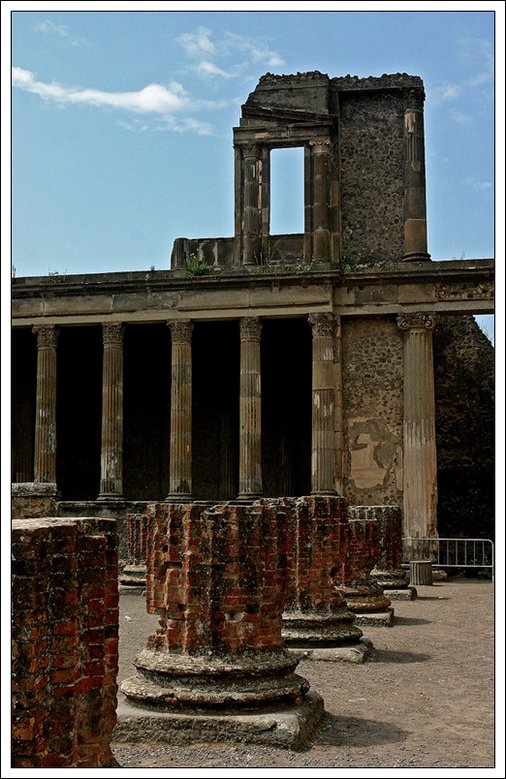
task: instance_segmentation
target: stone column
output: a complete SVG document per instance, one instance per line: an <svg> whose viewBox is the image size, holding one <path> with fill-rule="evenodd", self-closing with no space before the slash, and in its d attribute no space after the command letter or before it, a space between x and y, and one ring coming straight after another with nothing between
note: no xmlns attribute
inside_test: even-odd
<svg viewBox="0 0 506 779"><path fill-rule="evenodd" d="M243 148L243 223L242 227L243 237L243 256L242 261L243 265L254 265L260 263L261 231L262 218L260 192L261 163L260 158L260 146L256 144L249 144Z"/></svg>
<svg viewBox="0 0 506 779"><path fill-rule="evenodd" d="M413 313L399 316L397 320L398 327L404 334L404 406L403 439L404 452L403 481L404 536L410 538L437 537L437 478L434 379L432 334L436 324L436 315L427 313ZM413 549L413 554L425 556L423 550Z"/></svg>
<svg viewBox="0 0 506 779"><path fill-rule="evenodd" d="M102 336L103 341L102 410L101 463L101 475L99 500L121 500L123 496L123 324L119 323L103 324Z"/></svg>
<svg viewBox="0 0 506 779"><path fill-rule="evenodd" d="M261 444L261 365L260 356L261 320L257 317L247 317L240 320L240 339L241 343L240 364L239 456L239 500L252 500L262 495Z"/></svg>
<svg viewBox="0 0 506 779"><path fill-rule="evenodd" d="M37 373L34 470L34 481L39 483L50 484L53 492L57 493L56 476L56 408L57 374L57 343L58 331L55 326L37 326L33 328L37 338Z"/></svg>
<svg viewBox="0 0 506 779"><path fill-rule="evenodd" d="M312 362L312 427L311 494L326 495L336 494L334 483L335 457L335 381L333 340L336 322L332 313L316 313L309 315L308 320L312 328L313 341Z"/></svg>
<svg viewBox="0 0 506 779"><path fill-rule="evenodd" d="M189 320L169 322L172 344L171 391L170 451L169 474L169 493L166 500L178 502L192 500L192 342L193 323Z"/></svg>
<svg viewBox="0 0 506 779"><path fill-rule="evenodd" d="M312 259L318 262L330 262L329 223L329 155L331 147L330 139L326 138L309 141L312 152L312 163L313 205L312 212L313 254Z"/></svg>
<svg viewBox="0 0 506 779"><path fill-rule="evenodd" d="M417 260L430 260L430 255L427 250L426 199L424 141L423 90L410 90L408 97L404 120L405 172L404 210L404 261Z"/></svg>

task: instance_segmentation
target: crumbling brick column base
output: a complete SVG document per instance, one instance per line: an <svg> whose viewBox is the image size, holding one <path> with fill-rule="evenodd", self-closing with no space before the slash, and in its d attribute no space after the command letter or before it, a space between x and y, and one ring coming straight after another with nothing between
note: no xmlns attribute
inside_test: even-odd
<svg viewBox="0 0 506 779"><path fill-rule="evenodd" d="M303 649L297 655L307 659L344 660L361 663L368 654L369 642L362 642L362 631L354 625L355 615L347 607L343 595L336 590L333 579L345 552L345 542L347 538L347 503L343 498L336 496L310 496L298 498L264 501L270 505L278 505L285 511L288 522L287 568L289 577L287 602L283 616L282 635L290 649Z"/></svg>
<svg viewBox="0 0 506 779"><path fill-rule="evenodd" d="M370 575L370 579L381 586L385 596L391 600L413 600L417 595L415 587L409 587L409 572L402 568L403 524L401 507L395 506L370 506L368 507L353 507L359 514L376 520L378 524L379 540L379 557Z"/></svg>
<svg viewBox="0 0 506 779"><path fill-rule="evenodd" d="M120 592L123 594L145 594L146 588L146 551L147 529L147 518L141 514L127 514L126 519L127 541L127 564L124 566L119 578L120 586Z"/></svg>
<svg viewBox="0 0 506 779"><path fill-rule="evenodd" d="M323 714L323 701L317 693L308 694L309 683L294 672L299 660L285 649L281 634L281 617L286 591L286 517L275 506L226 504L210 507L205 504L181 504L165 503L148 505L147 572L147 609L160 615L159 629L148 638L147 647L134 659L138 674L123 681L121 689L127 700L121 703L114 740L132 739L132 729L139 738L147 738L142 728L147 728L151 738L177 743L200 740L206 732L214 741L247 740L299 748Z"/></svg>
<svg viewBox="0 0 506 779"><path fill-rule="evenodd" d="M346 559L336 576L336 586L344 597L348 608L356 614L356 625L392 626L394 622L394 611L389 600L383 593L382 587L371 578L371 573L380 556L379 540L380 536L380 528L375 507L361 506L348 507L348 541L346 549Z"/></svg>

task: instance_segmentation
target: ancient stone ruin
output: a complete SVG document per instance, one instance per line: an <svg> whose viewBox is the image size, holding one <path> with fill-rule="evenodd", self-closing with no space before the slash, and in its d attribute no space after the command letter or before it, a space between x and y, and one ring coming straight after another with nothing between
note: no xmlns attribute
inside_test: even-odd
<svg viewBox="0 0 506 779"><path fill-rule="evenodd" d="M98 563L101 554L119 555L122 588L146 586L148 610L160 616L160 626L136 659L137 672L123 682L118 733L140 721L155 735L161 728L177 740L194 727L218 738L220 718L239 735L246 709L282 711L267 735L257 723L241 735L296 746L315 727L322 710L321 697L295 671L300 653L367 654L359 624L391 624L393 592L408 591L401 563L401 540L434 539L440 532L489 537L493 513L491 502L493 351L471 316L494 312L493 260L431 260L427 244L423 106L425 89L419 76L332 77L314 71L290 76L264 75L245 102L234 135L235 228L233 237L175 239L168 270L13 279L12 460L15 578L27 599L15 600L14 717L15 758L18 766L104 766L110 761L109 738L115 722L116 593L111 582L113 562ZM299 235L271 234L271 151L299 146L304 152L304 229ZM100 545L95 562L81 569L81 544ZM35 629L48 650L35 658L29 641ZM34 543L45 547L44 566L33 573ZM112 519L117 525L118 551L108 546ZM52 712L52 736L41 720L41 710ZM65 608L65 630L55 616L56 603ZM87 593L94 575L98 594ZM98 719L91 717L90 689Z"/></svg>

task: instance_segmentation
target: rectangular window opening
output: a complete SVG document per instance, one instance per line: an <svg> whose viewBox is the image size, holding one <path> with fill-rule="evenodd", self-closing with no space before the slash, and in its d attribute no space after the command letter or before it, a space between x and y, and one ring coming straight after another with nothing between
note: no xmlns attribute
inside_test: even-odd
<svg viewBox="0 0 506 779"><path fill-rule="evenodd" d="M301 146L294 148L288 148L272 149L270 157L270 231L270 235L299 234L304 233L304 150Z"/></svg>

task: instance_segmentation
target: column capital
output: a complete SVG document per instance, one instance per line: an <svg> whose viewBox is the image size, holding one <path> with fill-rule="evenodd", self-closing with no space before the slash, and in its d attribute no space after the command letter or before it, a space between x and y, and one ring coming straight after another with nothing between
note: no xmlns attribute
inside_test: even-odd
<svg viewBox="0 0 506 779"><path fill-rule="evenodd" d="M45 326L33 326L32 330L37 335L37 344L38 348L55 348L57 345L59 330L55 325L49 325Z"/></svg>
<svg viewBox="0 0 506 779"><path fill-rule="evenodd" d="M417 329L433 331L435 329L437 322L437 316L435 313L413 312L414 313L402 314L397 317L397 325L400 330L405 331Z"/></svg>
<svg viewBox="0 0 506 779"><path fill-rule="evenodd" d="M102 336L104 345L108 344L113 345L122 345L123 341L123 335L124 331L123 327L123 323L103 323L102 328Z"/></svg>
<svg viewBox="0 0 506 779"><path fill-rule="evenodd" d="M424 89L411 89L406 92L406 111L423 110L425 97Z"/></svg>
<svg viewBox="0 0 506 779"><path fill-rule="evenodd" d="M331 149L332 144L330 138L317 138L309 140L308 145L313 149L314 153L318 154L329 153Z"/></svg>
<svg viewBox="0 0 506 779"><path fill-rule="evenodd" d="M253 157L257 159L260 157L261 149L261 145L257 143L249 143L243 146L242 146L244 158Z"/></svg>
<svg viewBox="0 0 506 779"><path fill-rule="evenodd" d="M189 344L191 343L193 328L193 322L190 320L174 320L166 322L171 332L172 343L185 344Z"/></svg>
<svg viewBox="0 0 506 779"><path fill-rule="evenodd" d="M261 336L261 331L262 325L260 317L245 317L240 319L240 341L249 340L259 341Z"/></svg>
<svg viewBox="0 0 506 779"><path fill-rule="evenodd" d="M308 315L308 321L312 329L313 337L318 336L334 337L336 322L334 315L330 312L321 312L319 313L313 313Z"/></svg>

